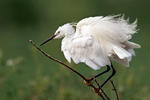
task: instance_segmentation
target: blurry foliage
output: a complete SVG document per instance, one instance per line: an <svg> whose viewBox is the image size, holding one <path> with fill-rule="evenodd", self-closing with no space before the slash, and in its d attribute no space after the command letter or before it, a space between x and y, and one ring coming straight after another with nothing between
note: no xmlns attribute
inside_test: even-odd
<svg viewBox="0 0 150 100"><path fill-rule="evenodd" d="M11 67L12 66L16 66L21 63L22 63L23 59L22 57L20 57L13 59L9 59L6 61L6 65Z"/></svg>
<svg viewBox="0 0 150 100"><path fill-rule="evenodd" d="M143 86L139 92L138 90L134 96L134 99L137 100L149 100L150 96L149 94L150 92L150 87L148 86L144 86L144 88Z"/></svg>
<svg viewBox="0 0 150 100"><path fill-rule="evenodd" d="M0 48L0 64L2 64L2 60L3 54L2 50Z"/></svg>
<svg viewBox="0 0 150 100"><path fill-rule="evenodd" d="M18 57L13 59L8 58L10 59L3 59L5 58L1 55L3 55L2 50L0 50L0 71L1 69L0 76L0 85L2 82L6 82L4 80L8 78L8 76L9 76L13 73L17 72L19 69L18 67L22 64L23 64L23 58L22 57Z"/></svg>
<svg viewBox="0 0 150 100"><path fill-rule="evenodd" d="M50 35L54 33L57 27L67 22L76 22L83 18L90 16L94 16L103 15L103 16L117 14L125 14L125 17L129 17L132 23L137 17L138 21L138 29L140 29L137 34L134 35L132 40L142 45L143 48L136 50L137 57L133 57L130 68L126 68L120 65L113 62L117 72L116 76L113 79L116 86L119 92L121 100L149 100L150 98L149 94L150 90L149 86L150 82L149 76L150 70L149 63L150 55L150 47L149 43L150 31L149 29L150 23L149 17L150 18L149 8L150 0L43 0L1 0L0 3L0 99L3 100L99 100L99 97L93 93L92 89L85 86L81 79L73 73L68 70L62 66L51 61L42 55L37 51L29 44L28 40L31 39L35 40L38 44L49 37ZM46 51L53 56L63 61L68 64L60 50L61 40L54 40L42 47ZM96 71L92 70L84 64L80 64L76 65L72 62L70 65L88 77L89 77L104 70L106 68ZM104 88L110 97L114 98L114 92L110 89L112 88L109 82ZM111 73L109 73L97 79L101 83Z"/></svg>

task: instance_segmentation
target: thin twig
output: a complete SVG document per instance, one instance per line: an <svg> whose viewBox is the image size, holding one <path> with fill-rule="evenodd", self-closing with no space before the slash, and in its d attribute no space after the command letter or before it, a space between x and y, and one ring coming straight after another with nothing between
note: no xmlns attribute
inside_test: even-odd
<svg viewBox="0 0 150 100"><path fill-rule="evenodd" d="M99 88L104 95L107 99L107 100L111 100L110 99L104 91L100 86L100 84L96 81L98 80L94 79Z"/></svg>
<svg viewBox="0 0 150 100"><path fill-rule="evenodd" d="M118 100L120 100L119 97L118 93L114 84L112 80L110 80L111 83L113 87L113 89L115 92L117 99Z"/></svg>
<svg viewBox="0 0 150 100"><path fill-rule="evenodd" d="M50 59L61 64L69 69L73 72L75 73L83 79L84 81L88 82L90 81L86 78L80 73L72 68L61 61L51 56L38 47L32 40L29 40L30 43L38 50L44 55ZM89 86L93 88L98 95L104 100L106 99L102 96L104 95L101 95L100 91L97 91L97 88L91 83Z"/></svg>
<svg viewBox="0 0 150 100"><path fill-rule="evenodd" d="M93 88L95 92L96 93L104 100L105 100L105 99L103 95L99 90L99 88L97 88L92 84L90 85L89 86Z"/></svg>
<svg viewBox="0 0 150 100"><path fill-rule="evenodd" d="M29 40L30 43L43 54L50 59L63 65L78 75L84 80L88 81L82 74L73 69L72 68L61 61L51 56L38 47L32 40Z"/></svg>

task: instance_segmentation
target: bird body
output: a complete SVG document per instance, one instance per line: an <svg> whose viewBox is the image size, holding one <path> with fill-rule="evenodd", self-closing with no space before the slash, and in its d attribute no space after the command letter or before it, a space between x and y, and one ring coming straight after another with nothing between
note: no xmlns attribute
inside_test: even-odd
<svg viewBox="0 0 150 100"><path fill-rule="evenodd" d="M136 21L134 23L130 24L129 23L127 19L126 21L123 17L119 16L108 16L104 17L102 16L98 16L96 17L91 17L83 19L76 24L76 29L73 28L73 24L68 23L63 25L64 26L59 27L54 35L55 35L54 39L61 38L63 37L61 49L64 54L64 55L68 62L71 62L71 58L76 64L80 62L87 64L90 67L95 70L99 69L104 66L112 64L111 63L112 59L123 65L128 66L129 66L129 62L130 62L133 55L135 55L133 48L140 48L140 45L137 44L129 41L132 37L133 34L137 32L136 27L137 26Z"/></svg>
<svg viewBox="0 0 150 100"><path fill-rule="evenodd" d="M61 50L63 51L64 55L69 62L71 62L71 57L76 64L80 62L84 62L85 63L92 68L96 70L97 68L98 70L100 65L101 66L110 65L110 62L104 51L97 41L95 39L93 36L85 36L87 37L83 36L79 37L78 36L74 36L71 38L64 38L62 41L62 45ZM71 42L71 46L70 44Z"/></svg>

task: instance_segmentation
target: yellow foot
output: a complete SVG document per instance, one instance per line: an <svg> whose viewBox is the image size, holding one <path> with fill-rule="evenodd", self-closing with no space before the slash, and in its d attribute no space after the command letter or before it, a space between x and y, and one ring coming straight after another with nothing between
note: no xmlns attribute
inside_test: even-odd
<svg viewBox="0 0 150 100"><path fill-rule="evenodd" d="M98 88L93 89L95 90L95 93L99 93L99 90L101 89Z"/></svg>
<svg viewBox="0 0 150 100"><path fill-rule="evenodd" d="M92 85L92 81L84 80L84 83L89 86Z"/></svg>
<svg viewBox="0 0 150 100"><path fill-rule="evenodd" d="M102 96L102 93L99 88L94 88L95 93L98 93L99 96Z"/></svg>

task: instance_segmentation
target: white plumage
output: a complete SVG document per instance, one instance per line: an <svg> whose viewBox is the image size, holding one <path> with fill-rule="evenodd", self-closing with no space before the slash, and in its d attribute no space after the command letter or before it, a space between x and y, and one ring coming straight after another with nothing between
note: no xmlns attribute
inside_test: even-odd
<svg viewBox="0 0 150 100"><path fill-rule="evenodd" d="M76 29L73 28L74 25L69 23L62 26L58 28L55 34L55 39L64 37L62 41L62 44L61 49L64 54L65 58L70 62L71 62L71 58L77 65L77 63L82 62L86 64L93 69L96 70L104 66L109 65L111 64L110 60L113 59L119 63L125 65L125 66L129 66L129 62L130 62L133 55L135 55L133 48L140 48L140 45L137 44L129 41L132 37L133 34L137 32L136 27L137 26L136 21L134 23L130 24L129 23L127 19L126 21L123 17L119 16L108 16L104 17L102 16L98 16L96 17L91 17L83 19L76 24Z"/></svg>

